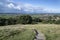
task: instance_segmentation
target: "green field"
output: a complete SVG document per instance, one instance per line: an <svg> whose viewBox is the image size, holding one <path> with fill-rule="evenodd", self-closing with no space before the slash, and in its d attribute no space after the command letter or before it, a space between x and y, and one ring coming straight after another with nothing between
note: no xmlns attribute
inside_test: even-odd
<svg viewBox="0 0 60 40"><path fill-rule="evenodd" d="M34 31L33 33L32 29L36 29L43 33L45 35L46 39L47 40L60 40L60 25L52 24L44 24L38 23L40 24L35 24L31 25L33 24L29 25L30 24L24 25L19 24L15 25L9 25L11 26L7 25L9 26L4 26L2 27L1 25L0 29L16 29L14 30L19 29L24 29L22 28L27 29L29 30L27 30L23 32L23 31L19 34L17 35L19 36L15 35L14 38L10 38L9 36L9 40L15 40L15 39L19 40L20 37L21 40L32 40L34 36ZM1 40L1 36L0 38ZM28 36L28 37L27 38L27 36ZM32 37L31 38L31 36L32 36ZM24 38L25 39L23 39L23 38Z"/></svg>
<svg viewBox="0 0 60 40"><path fill-rule="evenodd" d="M0 40L33 40L35 36L35 34L33 30L23 29L7 29L3 28L1 29L0 30Z"/></svg>

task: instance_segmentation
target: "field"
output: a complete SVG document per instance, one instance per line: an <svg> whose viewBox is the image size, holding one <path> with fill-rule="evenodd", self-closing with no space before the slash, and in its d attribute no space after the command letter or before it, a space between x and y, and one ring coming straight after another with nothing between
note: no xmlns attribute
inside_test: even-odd
<svg viewBox="0 0 60 40"><path fill-rule="evenodd" d="M60 40L60 25L52 24L37 24L36 25L32 25L28 26L30 25L27 26L26 24L26 28L34 28L38 30L44 34L46 38L46 40Z"/></svg>
<svg viewBox="0 0 60 40"><path fill-rule="evenodd" d="M33 40L35 36L35 34L33 30L28 29L24 29L20 28L18 29L16 28L15 30L15 26L13 29L13 27L9 28L8 27L6 28L2 27L4 28L0 28L0 40Z"/></svg>
<svg viewBox="0 0 60 40"><path fill-rule="evenodd" d="M41 24L40 22L39 24L34 24L32 25L32 24L29 25L28 23L27 25L21 25L21 24L17 24L17 25L11 25L10 26L8 25L8 26L2 26L2 27L0 27L0 29L23 29L24 28L24 29L28 29L31 30L31 31L27 31L27 30L25 32L20 33L20 36L18 36L18 37L15 35L15 37L13 37L19 39L19 37L21 37L21 40L28 40L29 39L31 40L33 39L34 33L32 32L32 29L36 29L43 33L45 36L46 37L46 40L60 40L60 25L56 25L56 24ZM28 37L25 36L28 35ZM23 39L24 37L25 39ZM9 39L10 40L11 38ZM32 35L31 35L32 34ZM32 37L31 37L32 36ZM1 39L1 38L0 38ZM31 38L31 39L30 38Z"/></svg>

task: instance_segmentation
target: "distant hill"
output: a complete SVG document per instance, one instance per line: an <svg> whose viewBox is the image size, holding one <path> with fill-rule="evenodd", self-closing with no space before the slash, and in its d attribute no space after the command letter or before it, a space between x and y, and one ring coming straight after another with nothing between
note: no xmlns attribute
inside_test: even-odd
<svg viewBox="0 0 60 40"><path fill-rule="evenodd" d="M37 15L41 14L42 15L47 15L45 14L50 15L60 15L60 13L0 13L0 15L5 15L3 14L7 15L6 14L10 15L14 15L25 14L33 15Z"/></svg>

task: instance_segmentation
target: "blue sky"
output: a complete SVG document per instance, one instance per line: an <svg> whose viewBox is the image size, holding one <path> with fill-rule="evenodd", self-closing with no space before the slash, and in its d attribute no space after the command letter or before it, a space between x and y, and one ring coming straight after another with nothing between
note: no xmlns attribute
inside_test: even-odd
<svg viewBox="0 0 60 40"><path fill-rule="evenodd" d="M40 12L45 13L60 13L60 0L0 0L0 12L17 12L17 13L22 11L25 12L37 12L42 13Z"/></svg>
<svg viewBox="0 0 60 40"><path fill-rule="evenodd" d="M55 8L59 8L60 6L60 0L13 0L16 2L28 3L35 5L47 7Z"/></svg>

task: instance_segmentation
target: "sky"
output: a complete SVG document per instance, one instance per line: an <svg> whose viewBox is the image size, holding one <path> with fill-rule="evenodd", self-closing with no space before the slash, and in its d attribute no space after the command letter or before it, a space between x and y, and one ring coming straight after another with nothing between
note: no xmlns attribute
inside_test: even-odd
<svg viewBox="0 0 60 40"><path fill-rule="evenodd" d="M23 12L30 13L60 13L60 0L0 0L0 13L19 13Z"/></svg>

